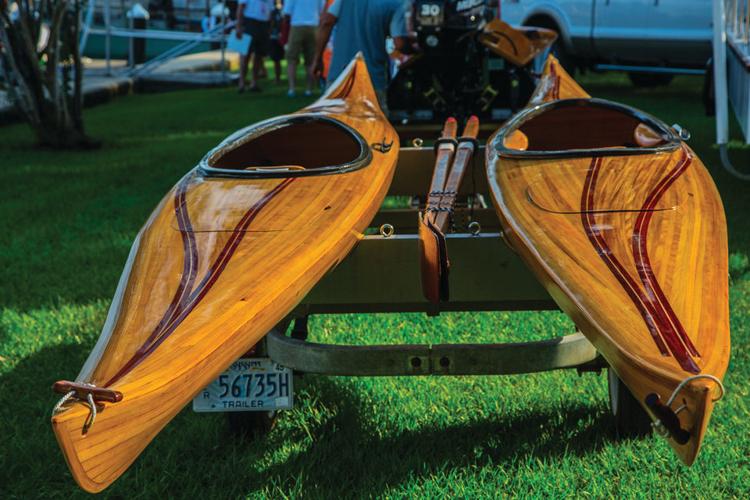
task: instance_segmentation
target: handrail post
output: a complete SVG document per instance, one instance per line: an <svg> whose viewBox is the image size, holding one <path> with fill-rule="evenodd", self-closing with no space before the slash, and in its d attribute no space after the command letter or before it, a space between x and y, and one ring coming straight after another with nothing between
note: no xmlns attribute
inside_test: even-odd
<svg viewBox="0 0 750 500"><path fill-rule="evenodd" d="M106 72L107 76L112 76L111 67L111 49L110 45L111 41L111 13L110 0L105 0L104 6L105 8L105 23L106 27L105 42L105 50L106 68Z"/></svg>
<svg viewBox="0 0 750 500"><path fill-rule="evenodd" d="M221 58L221 62L222 82L225 83L227 79L226 72L226 56L225 52L226 42L226 4L222 1L221 22L221 39L220 44Z"/></svg>
<svg viewBox="0 0 750 500"><path fill-rule="evenodd" d="M714 75L716 130L716 142L720 145L728 143L728 111L727 78L726 45L727 38L726 33L726 15L725 11L724 0L714 0L713 7L713 69Z"/></svg>

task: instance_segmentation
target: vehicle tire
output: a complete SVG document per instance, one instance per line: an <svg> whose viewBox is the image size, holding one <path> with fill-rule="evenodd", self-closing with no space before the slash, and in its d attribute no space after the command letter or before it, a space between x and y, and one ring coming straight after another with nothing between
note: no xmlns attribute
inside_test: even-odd
<svg viewBox="0 0 750 500"><path fill-rule="evenodd" d="M247 412L227 412L226 415L230 432L240 437L251 440L263 437L270 432L274 425L278 416L278 412L274 411L262 411L260 412L251 411Z"/></svg>
<svg viewBox="0 0 750 500"><path fill-rule="evenodd" d="M649 73L629 72L628 75L634 86L639 87L647 88L651 87L666 86L674 79L674 75L670 74L656 73Z"/></svg>
<svg viewBox="0 0 750 500"><path fill-rule="evenodd" d="M618 438L640 438L650 435L651 431L651 420L649 416L629 390L622 382L612 368L608 368L608 384L610 408L613 414L616 434Z"/></svg>

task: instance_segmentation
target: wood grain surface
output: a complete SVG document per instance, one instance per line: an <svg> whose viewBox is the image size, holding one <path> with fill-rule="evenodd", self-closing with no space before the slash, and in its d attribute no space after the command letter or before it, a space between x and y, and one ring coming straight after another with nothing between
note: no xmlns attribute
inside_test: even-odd
<svg viewBox="0 0 750 500"><path fill-rule="evenodd" d="M522 67L527 65L537 56L552 45L558 36L555 31L543 28L522 26L512 26L499 19L494 19L485 25L480 35L481 42L495 53L517 66Z"/></svg>
<svg viewBox="0 0 750 500"><path fill-rule="evenodd" d="M76 381L121 392L122 400L116 403L101 401L95 423L84 433L89 407L76 399L65 404L52 418L53 429L75 479L87 492L99 492L119 477L160 430L203 388L282 320L328 270L335 266L353 248L383 201L394 172L399 148L398 138L379 108L363 59L358 56L322 98L297 113L330 117L358 131L372 148L369 164L360 169L340 174L291 178L237 179L205 177L197 168L188 173L160 202L134 243L99 341ZM281 168L267 157L259 158L261 148L248 147L242 155L234 151L253 127L241 132L207 158L216 166L229 156L237 169ZM334 150L337 142L308 142L308 151L294 145L305 139L291 134L276 145L280 162L306 167L306 159L342 155Z"/></svg>
<svg viewBox="0 0 750 500"><path fill-rule="evenodd" d="M695 153L684 143L665 153L618 156L609 152L566 158L524 158L497 153L499 140L508 148L532 151L534 140L517 130L490 138L487 149L487 171L493 200L506 236L560 306L602 354L645 409L645 396L656 393L664 403L682 381L694 375L712 375L722 379L729 359L728 260L726 223L721 200L711 177ZM683 462L692 465L700 448L719 388L715 382L704 377L689 381L670 407L678 413L680 426L691 434L687 442L681 445L672 437L668 441ZM589 97L550 56L541 84L530 105L561 99ZM594 113L590 125L581 120L572 130L581 137L569 139L579 145L589 137L601 139L595 147L624 148L633 144L603 144L617 135L597 132L608 124ZM551 137L546 142L564 145L570 132L562 123L545 131ZM653 130L639 129L632 123L630 134L639 145L654 145Z"/></svg>

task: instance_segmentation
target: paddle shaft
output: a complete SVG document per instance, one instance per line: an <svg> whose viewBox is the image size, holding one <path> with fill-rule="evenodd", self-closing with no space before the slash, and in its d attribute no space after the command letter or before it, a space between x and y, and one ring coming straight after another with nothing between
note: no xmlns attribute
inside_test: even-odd
<svg viewBox="0 0 750 500"><path fill-rule="evenodd" d="M475 151L476 140L479 128L479 119L475 116L471 116L467 122L462 135L457 142L459 143L448 178L444 185L443 192L440 196L434 220L435 225L440 231L445 232L449 216L453 211L454 204L463 178Z"/></svg>
<svg viewBox="0 0 750 500"><path fill-rule="evenodd" d="M426 205L425 217L434 220L436 211L430 210L430 207L437 208L440 201L448 173L456 148L457 122L452 116L446 120L440 139L438 140L435 166Z"/></svg>

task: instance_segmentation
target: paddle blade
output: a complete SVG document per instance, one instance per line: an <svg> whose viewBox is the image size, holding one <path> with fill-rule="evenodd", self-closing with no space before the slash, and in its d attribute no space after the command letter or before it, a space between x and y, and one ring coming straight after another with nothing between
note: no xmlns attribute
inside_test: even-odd
<svg viewBox="0 0 750 500"><path fill-rule="evenodd" d="M454 117L450 117L446 119L444 125L444 129L443 127L441 138L455 138L457 134L457 125L458 127L457 121Z"/></svg>
<svg viewBox="0 0 750 500"><path fill-rule="evenodd" d="M419 242L421 277L423 294L427 300L434 304L449 300L448 277L449 264L447 257L447 247L444 234L435 226L431 222L426 216L421 216L419 226Z"/></svg>
<svg viewBox="0 0 750 500"><path fill-rule="evenodd" d="M467 120L462 136L463 137L467 137L476 139L478 135L479 129L479 120L477 116L473 115Z"/></svg>

